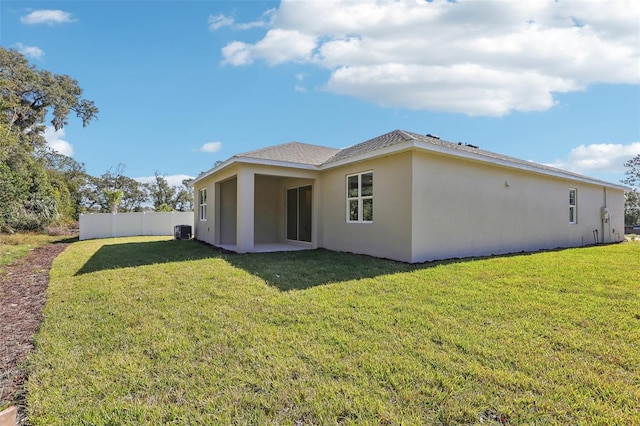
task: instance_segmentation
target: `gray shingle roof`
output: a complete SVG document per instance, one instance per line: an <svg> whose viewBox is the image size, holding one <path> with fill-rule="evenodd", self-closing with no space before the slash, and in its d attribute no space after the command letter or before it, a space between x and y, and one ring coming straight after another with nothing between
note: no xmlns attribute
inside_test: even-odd
<svg viewBox="0 0 640 426"><path fill-rule="evenodd" d="M438 146L463 152L486 158L488 162L496 162L495 160L513 165L519 165L524 166L529 169L537 169L544 172L558 173L580 179L586 179L593 182L598 182L609 185L613 185L611 183L576 173L533 162L499 154L489 151L483 150L476 146L468 144L450 142L431 135L423 135L401 130L396 130L350 147L343 149L325 163L327 164L359 155L387 147L407 142L416 142Z"/></svg>
<svg viewBox="0 0 640 426"><path fill-rule="evenodd" d="M341 150L328 160L327 163L330 163L342 160L362 154L395 145L412 140L412 136L408 133L400 130L396 130L385 134Z"/></svg>
<svg viewBox="0 0 640 426"><path fill-rule="evenodd" d="M493 158L511 161L517 161L523 164L536 164L521 160L482 150L475 146L466 144L449 142L432 135L423 135L402 130L395 130L393 131L342 150L327 161L329 163L338 161L395 145L407 142L418 142L431 145L468 152Z"/></svg>
<svg viewBox="0 0 640 426"><path fill-rule="evenodd" d="M260 149L237 155L238 158L253 158L267 160L279 161L313 165L318 166L324 163L330 158L340 151L339 149L296 142L292 142Z"/></svg>
<svg viewBox="0 0 640 426"><path fill-rule="evenodd" d="M455 155L510 167L522 168L532 171L537 171L544 174L551 174L575 178L593 183L603 184L624 189L621 185L614 184L575 173L536 163L483 150L475 146L468 144L448 142L432 135L423 135L401 130L395 130L388 133L343 149L339 149L294 142L268 147L236 155L222 165L223 168L229 161L241 161L245 159L250 159L298 164L308 167L329 168L348 162L376 156L378 151L398 145L404 144L408 147L424 148L428 149L439 148L450 155ZM196 180L201 179L216 170L215 166L212 170L199 176Z"/></svg>

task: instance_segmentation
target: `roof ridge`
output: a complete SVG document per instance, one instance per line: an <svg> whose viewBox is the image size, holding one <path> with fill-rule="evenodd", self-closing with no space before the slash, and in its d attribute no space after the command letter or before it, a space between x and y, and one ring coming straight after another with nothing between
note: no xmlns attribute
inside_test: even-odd
<svg viewBox="0 0 640 426"><path fill-rule="evenodd" d="M275 147L288 145L297 142L289 141L291 142L286 142L274 145L262 147L257 149L241 153L235 155L235 157L240 157L245 156L256 153L271 149Z"/></svg>
<svg viewBox="0 0 640 426"><path fill-rule="evenodd" d="M413 139L415 140L419 138L417 137L422 137L422 135L412 132L400 129L398 129L394 131L397 132L399 132L403 134L409 139Z"/></svg>
<svg viewBox="0 0 640 426"><path fill-rule="evenodd" d="M235 155L233 158L238 159L256 159L294 163L317 166L323 163L329 158L339 151L338 149L324 146L293 141L271 146Z"/></svg>
<svg viewBox="0 0 640 426"><path fill-rule="evenodd" d="M325 164L345 159L361 154L365 152L374 151L380 148L387 147L411 140L416 140L415 136L409 134L405 131L397 129L342 149L325 161Z"/></svg>

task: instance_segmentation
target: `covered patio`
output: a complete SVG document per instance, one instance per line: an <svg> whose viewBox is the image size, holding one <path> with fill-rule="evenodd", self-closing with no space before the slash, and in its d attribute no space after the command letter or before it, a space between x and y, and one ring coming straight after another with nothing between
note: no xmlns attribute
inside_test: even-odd
<svg viewBox="0 0 640 426"><path fill-rule="evenodd" d="M264 169L257 172L242 167L237 173L215 183L215 245L224 249L240 253L251 252L266 252L293 251L313 249L317 247L316 236L316 215L317 197L315 185L317 181L314 175L308 171L299 171L283 175L272 169Z"/></svg>

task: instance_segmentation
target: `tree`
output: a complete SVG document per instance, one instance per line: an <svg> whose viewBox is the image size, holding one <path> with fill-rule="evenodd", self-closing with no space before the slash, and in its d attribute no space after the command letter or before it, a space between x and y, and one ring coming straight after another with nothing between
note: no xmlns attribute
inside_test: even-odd
<svg viewBox="0 0 640 426"><path fill-rule="evenodd" d="M155 182L147 184L150 200L157 212L161 207L163 211L171 211L176 209L176 202L175 198L176 194L176 189L170 186L165 178L156 171L155 174Z"/></svg>
<svg viewBox="0 0 640 426"><path fill-rule="evenodd" d="M77 81L66 75L53 74L45 70L37 70L35 66L29 64L26 58L14 49L6 50L0 46L0 85L3 100L2 107L4 117L8 122L10 132L14 127L21 130L31 129L34 131L43 125L49 112L52 116L51 123L56 131L68 124L67 119L68 115L73 111L82 121L84 127L97 116L98 109L92 101L81 98L82 90L79 86Z"/></svg>
<svg viewBox="0 0 640 426"><path fill-rule="evenodd" d="M194 198L191 186L190 187L191 179L184 179L182 182L182 187L177 188L177 192L175 197L176 205L176 209L180 211L192 211L194 204Z"/></svg>
<svg viewBox="0 0 640 426"><path fill-rule="evenodd" d="M633 190L625 192L625 226L631 226L640 224L640 191L636 190Z"/></svg>
<svg viewBox="0 0 640 426"><path fill-rule="evenodd" d="M626 178L622 182L632 187L636 188L640 187L640 153L633 158L627 161L624 165L626 169L625 174Z"/></svg>
<svg viewBox="0 0 640 426"><path fill-rule="evenodd" d="M85 210L103 212L114 212L121 211L125 212L138 211L142 211L142 205L149 199L144 185L137 181L124 175L125 165L121 163L114 168L110 168L102 175L98 177L88 177L87 183L82 189L82 205Z"/></svg>
<svg viewBox="0 0 640 426"><path fill-rule="evenodd" d="M82 120L84 127L97 117L98 111L93 102L82 98L82 91L77 81L66 75L57 75L30 65L24 56L14 50L8 50L0 47L0 177L0 231L43 229L62 215L72 214L73 195L68 184L59 174L48 172L47 161L48 150L44 136L45 122L49 118L54 129L59 130L67 124L67 117L72 113Z"/></svg>
<svg viewBox="0 0 640 426"><path fill-rule="evenodd" d="M632 190L625 193L625 225L631 226L632 225L640 224L640 153L633 158L624 163L626 169L625 174L625 178L621 182L632 187Z"/></svg>
<svg viewBox="0 0 640 426"><path fill-rule="evenodd" d="M181 186L170 186L166 179L156 171L155 174L155 182L151 182L146 185L149 196L149 200L153 204L155 211L171 211L175 210L184 211L192 211L194 199L190 185L191 179L184 179Z"/></svg>
<svg viewBox="0 0 640 426"><path fill-rule="evenodd" d="M121 183L121 187L123 194L121 205L122 211L126 212L141 211L143 210L142 205L146 203L149 197L145 186L141 183L129 177L123 176Z"/></svg>
<svg viewBox="0 0 640 426"><path fill-rule="evenodd" d="M58 153L49 149L44 156L45 166L50 181L56 195L55 197L58 204L58 209L63 217L73 221L78 220L81 212L82 194L81 190L88 180L88 176L82 163L79 163L72 158Z"/></svg>
<svg viewBox="0 0 640 426"><path fill-rule="evenodd" d="M122 199L123 194L123 190L112 190L106 189L103 191L106 201L108 210L112 213L118 213L118 207Z"/></svg>

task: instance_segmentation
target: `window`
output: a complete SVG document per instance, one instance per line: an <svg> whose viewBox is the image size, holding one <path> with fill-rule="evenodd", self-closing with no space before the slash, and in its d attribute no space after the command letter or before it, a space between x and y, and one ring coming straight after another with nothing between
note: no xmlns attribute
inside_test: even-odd
<svg viewBox="0 0 640 426"><path fill-rule="evenodd" d="M569 224L573 224L577 223L577 190L574 188L570 188L569 191Z"/></svg>
<svg viewBox="0 0 640 426"><path fill-rule="evenodd" d="M199 190L199 217L200 221L206 221L207 219L207 190L208 189L204 188Z"/></svg>
<svg viewBox="0 0 640 426"><path fill-rule="evenodd" d="M347 222L354 223L369 222L373 222L373 172L366 172L347 176Z"/></svg>

